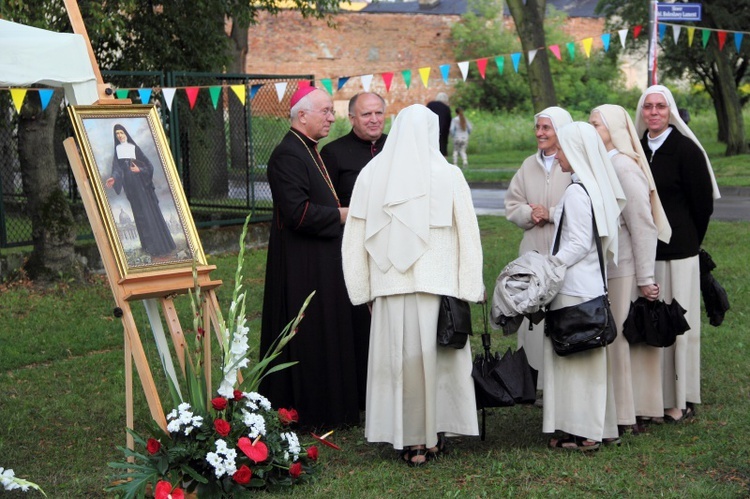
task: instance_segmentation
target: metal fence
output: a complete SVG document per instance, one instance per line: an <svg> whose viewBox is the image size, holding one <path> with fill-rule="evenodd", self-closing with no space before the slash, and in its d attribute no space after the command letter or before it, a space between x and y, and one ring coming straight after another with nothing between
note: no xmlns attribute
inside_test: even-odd
<svg viewBox="0 0 750 499"><path fill-rule="evenodd" d="M163 124L191 211L198 227L241 224L249 212L253 223L270 220L272 201L266 175L266 167L269 156L289 128L288 99L300 80L313 80L313 75L266 75L171 72L104 72L104 80L121 89L130 89L127 96L135 103L141 103L139 88L177 88L174 98L169 108L161 92L153 92L150 101L159 108ZM18 152L18 116L9 92L2 91L0 98L0 248L31 244L31 224L28 216ZM74 133L66 109L60 109L55 136L58 144L55 153L60 185L70 201L75 215L79 220L79 238L92 237L61 142ZM287 94L280 104L275 83L287 82ZM198 95L192 107L187 96L186 88L198 88Z"/></svg>

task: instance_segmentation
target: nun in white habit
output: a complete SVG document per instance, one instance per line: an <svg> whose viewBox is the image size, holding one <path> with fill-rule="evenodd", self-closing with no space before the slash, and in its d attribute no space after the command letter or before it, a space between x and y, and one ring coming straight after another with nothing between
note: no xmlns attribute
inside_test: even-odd
<svg viewBox="0 0 750 499"><path fill-rule="evenodd" d="M595 222L601 240L605 263L618 260L618 217L625 203L623 192L603 144L595 129L587 123L574 122L561 128L558 133L559 146L557 159L563 171L571 172L573 181L562 196L555 214L555 225L560 226L563 213L559 249L556 256L568 266L565 279L559 293L550 304L550 309L557 309L578 304L604 294L604 289L593 228ZM550 439L549 446L553 448L584 451L597 450L602 443L619 443L611 373L606 348L598 348L561 357L554 352L549 338L545 338L544 353L545 366L543 420L543 433L563 432L561 436Z"/></svg>
<svg viewBox="0 0 750 499"><path fill-rule="evenodd" d="M437 346L436 335L440 295L451 295L470 302L482 301L485 296L482 275L482 252L478 226L469 188L460 169L448 163L440 152L438 117L423 105L411 105L398 114L382 151L361 172L354 188L343 238L343 271L352 304L372 303L372 317L367 386L365 435L369 442L390 442L408 465L420 465L445 449L444 435L478 435L478 427L472 375L472 358L469 344L459 350Z"/></svg>

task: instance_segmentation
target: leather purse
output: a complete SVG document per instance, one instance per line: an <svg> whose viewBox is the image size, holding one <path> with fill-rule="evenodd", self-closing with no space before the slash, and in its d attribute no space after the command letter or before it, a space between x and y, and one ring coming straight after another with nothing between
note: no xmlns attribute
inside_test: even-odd
<svg viewBox="0 0 750 499"><path fill-rule="evenodd" d="M472 335L471 314L469 303L454 297L448 296L442 296L439 311L437 327L437 342L439 346L461 349L465 346L469 335Z"/></svg>
<svg viewBox="0 0 750 499"><path fill-rule="evenodd" d="M545 314L545 334L550 338L555 353L561 356L567 356L575 353L605 346L613 342L617 335L617 328L610 307L606 282L602 249L592 204L591 210L594 235L597 249L603 286L604 294L600 296L579 304L554 310L547 310ZM563 209L554 244L552 254L555 255L559 249L559 241L564 218L564 209Z"/></svg>

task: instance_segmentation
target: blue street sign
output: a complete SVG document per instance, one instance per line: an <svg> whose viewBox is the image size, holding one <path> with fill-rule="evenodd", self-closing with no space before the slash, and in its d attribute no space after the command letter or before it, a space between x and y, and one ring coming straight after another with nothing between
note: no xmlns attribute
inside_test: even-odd
<svg viewBox="0 0 750 499"><path fill-rule="evenodd" d="M699 3L657 3L657 20L659 21L690 22L702 20L702 5Z"/></svg>

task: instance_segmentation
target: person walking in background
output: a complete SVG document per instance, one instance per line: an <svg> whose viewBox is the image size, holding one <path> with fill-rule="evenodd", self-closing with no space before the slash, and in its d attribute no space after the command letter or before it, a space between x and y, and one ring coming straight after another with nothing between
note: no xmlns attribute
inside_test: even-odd
<svg viewBox="0 0 750 499"><path fill-rule="evenodd" d="M635 126L650 165L656 187L672 230L670 242L658 241L656 252L655 279L660 285L660 297L667 303L677 300L687 311L685 317L691 329L678 336L674 345L663 349L663 361L664 419L673 422L681 421L695 415L695 404L701 403L700 384L700 276L698 252L705 236L713 209L713 200L720 196L708 156L693 133L680 117L676 103L670 89L660 85L653 85L643 93L637 105Z"/></svg>
<svg viewBox="0 0 750 499"><path fill-rule="evenodd" d="M433 101L430 102L425 106L439 116L439 144L441 154L446 158L448 154L447 149L448 139L452 116L448 96L445 92L440 92Z"/></svg>
<svg viewBox="0 0 750 499"><path fill-rule="evenodd" d="M573 183L565 190L555 214L555 223L559 231L554 245L560 245L554 253L568 267L559 292L548 306L551 311L579 304L604 294L603 269L600 264L593 224L595 224L601 241L604 263L618 260L618 220L625 198L603 144L594 128L587 123L575 122L559 128L557 159L562 170L572 174ZM611 371L607 353L608 347L595 348L560 357L554 350L550 338L544 340L544 377L543 433L562 431L563 435L549 440L549 448L584 451L597 450L602 442L619 444Z"/></svg>
<svg viewBox="0 0 750 499"><path fill-rule="evenodd" d="M458 166L458 158L460 154L462 161L462 168L468 167L467 149L469 137L472 131L472 124L465 116L461 107L456 107L456 116L452 119L449 131L450 135L453 139L453 163Z"/></svg>
<svg viewBox="0 0 750 499"><path fill-rule="evenodd" d="M554 217L559 200L571 182L571 174L559 168L555 157L558 147L557 130L573 121L570 114L560 107L550 107L535 115L535 133L538 149L536 153L526 158L510 182L505 198L506 218L524 230L524 234L519 249L519 255L532 251L549 254L554 236ZM523 347L530 365L539 372L538 377L537 388L542 390L544 377L543 346L544 322L532 326L528 319L524 319L518 331L518 348Z"/></svg>
<svg viewBox="0 0 750 499"><path fill-rule="evenodd" d="M623 333L623 325L629 313L631 301L635 301L639 294L652 301L658 299L659 287L654 278L654 270L657 238L668 243L671 235L671 229L657 192L652 175L633 122L625 109L615 105L601 105L591 112L589 121L602 139L627 200L620 217L618 240L618 263L610 262L607 269L607 281L612 313L617 325L617 338L608 346L609 358L612 368L615 399L620 435L626 432L639 433L636 417L662 417L664 412L661 382L661 349L643 343L631 345Z"/></svg>
<svg viewBox="0 0 750 499"><path fill-rule="evenodd" d="M351 302L357 304L372 303L372 315L365 432L368 442L389 442L408 465L419 466L445 450L445 435L478 435L478 426L473 382L471 350L468 343L461 349L438 347L436 335L441 295L448 295L472 302L484 300L481 241L469 187L460 169L448 163L439 151L439 125L437 116L423 105L412 105L401 111L396 118L383 151L363 169L354 188L342 246L344 275Z"/></svg>
<svg viewBox="0 0 750 499"><path fill-rule="evenodd" d="M358 425L360 417L357 388L357 372L354 337L349 307L342 307L348 300L341 264L341 241L348 208L340 206L337 194L316 148L318 140L328 135L331 125L335 120L332 100L325 91L309 86L298 89L291 99L291 128L271 154L268 164L268 181L273 195L273 219L270 227L260 341L260 359L268 351L282 330L296 315L308 295L315 291L295 339L287 344L274 363L299 362L290 367L266 376L260 386L260 392L268 398L275 407L294 408L299 412L299 424L306 429Z"/></svg>
<svg viewBox="0 0 750 499"><path fill-rule="evenodd" d="M366 92L357 94L349 100L349 117L352 127L350 133L331 142L322 148L321 155L343 207L348 207L356 180L363 167L382 150L387 137L384 132L386 103L380 95ZM355 361L357 368L357 387L360 410L365 410L365 400L371 315L367 305L352 306L352 315L355 350Z"/></svg>

